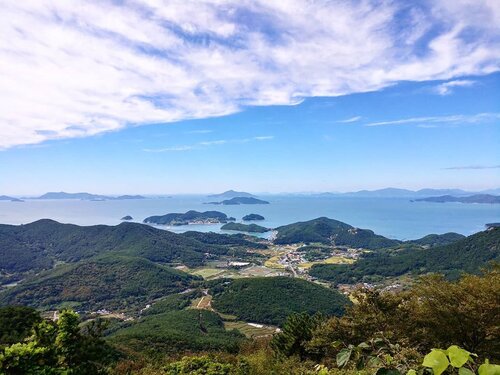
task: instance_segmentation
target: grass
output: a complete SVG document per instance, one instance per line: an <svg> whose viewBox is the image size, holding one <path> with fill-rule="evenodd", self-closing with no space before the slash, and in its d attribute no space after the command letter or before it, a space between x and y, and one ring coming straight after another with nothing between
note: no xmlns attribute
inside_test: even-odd
<svg viewBox="0 0 500 375"><path fill-rule="evenodd" d="M265 336L274 334L276 328L267 326L263 326L262 328L253 326L245 322L241 321L232 321L230 322L224 322L224 326L226 330L231 330L235 329L244 334L246 337L250 338L258 336Z"/></svg>
<svg viewBox="0 0 500 375"><path fill-rule="evenodd" d="M225 271L224 269L208 268L199 268L191 270L190 271L191 274L203 277L205 279L211 278L219 275Z"/></svg>

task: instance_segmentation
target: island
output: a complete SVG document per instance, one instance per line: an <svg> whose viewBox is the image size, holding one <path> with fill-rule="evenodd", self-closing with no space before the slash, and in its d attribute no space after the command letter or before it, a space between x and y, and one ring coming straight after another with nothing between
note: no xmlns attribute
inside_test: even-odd
<svg viewBox="0 0 500 375"><path fill-rule="evenodd" d="M120 219L123 221L128 221L133 220L133 217L129 215L127 215L123 217Z"/></svg>
<svg viewBox="0 0 500 375"><path fill-rule="evenodd" d="M211 198L216 198L229 199L237 197L255 197L255 196L249 193L245 192L240 192L232 190L229 190L222 193L218 194L207 195Z"/></svg>
<svg viewBox="0 0 500 375"><path fill-rule="evenodd" d="M151 216L144 219L143 223L162 225L170 225L177 226L181 225L198 224L213 224L226 223L228 219L227 215L221 212L217 211L212 211L200 212L192 210L185 213L170 213L165 215L155 216Z"/></svg>
<svg viewBox="0 0 500 375"><path fill-rule="evenodd" d="M500 196L498 196L487 194L477 194L475 195L459 197L455 196L447 195L417 199L414 200L417 202L428 202L445 203L449 202L468 203L477 203L500 204Z"/></svg>
<svg viewBox="0 0 500 375"><path fill-rule="evenodd" d="M19 202L23 202L23 200L16 198L4 195L1 195L0 197L0 201L4 201Z"/></svg>
<svg viewBox="0 0 500 375"><path fill-rule="evenodd" d="M260 226L256 224L245 224L237 223L231 222L233 223L228 223L222 226L220 230L226 230L243 232L252 233L264 233L270 231L271 229Z"/></svg>
<svg viewBox="0 0 500 375"><path fill-rule="evenodd" d="M49 192L40 196L32 199L48 200L65 199L75 199L93 201L118 200L147 199L143 196L139 195L132 195L110 196L101 195L93 194L85 192L76 193L58 192Z"/></svg>
<svg viewBox="0 0 500 375"><path fill-rule="evenodd" d="M251 204L270 204L268 203L270 202L259 199L251 197L235 197L230 199L221 201L222 202L208 202L205 204L224 205L230 205Z"/></svg>
<svg viewBox="0 0 500 375"><path fill-rule="evenodd" d="M244 221L259 221L264 220L266 219L262 216L258 214L252 214L254 213L246 215L241 219Z"/></svg>

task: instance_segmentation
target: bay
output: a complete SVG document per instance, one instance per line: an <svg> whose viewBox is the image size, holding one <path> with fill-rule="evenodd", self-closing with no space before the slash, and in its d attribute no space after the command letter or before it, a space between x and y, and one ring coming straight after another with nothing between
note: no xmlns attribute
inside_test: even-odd
<svg viewBox="0 0 500 375"><path fill-rule="evenodd" d="M194 210L200 211L217 210L236 218L239 223L243 216L252 213L263 215L267 220L256 223L270 228L324 216L345 222L359 228L371 229L378 234L402 240L415 239L431 233L456 232L467 235L483 230L486 223L500 221L500 205L479 204L412 202L407 198L380 198L293 196L280 195L258 196L272 203L268 205L243 205L229 206L204 204L214 198L191 195L180 195L167 198L152 198L140 200L119 200L97 201L69 200L27 200L20 202L0 201L0 224L25 224L43 218L49 218L60 222L81 225L94 225L99 224L118 225L124 215L131 215L135 222L142 222L147 216ZM160 228L182 233L188 230L220 232L221 225L195 225L168 227Z"/></svg>

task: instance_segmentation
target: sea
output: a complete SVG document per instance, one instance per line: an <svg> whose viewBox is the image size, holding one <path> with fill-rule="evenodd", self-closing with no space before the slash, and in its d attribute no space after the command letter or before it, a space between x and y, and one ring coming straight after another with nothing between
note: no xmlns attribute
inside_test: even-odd
<svg viewBox="0 0 500 375"><path fill-rule="evenodd" d="M44 200L30 199L20 202L0 201L0 223L17 225L29 223L44 218L52 219L62 223L68 223L87 226L100 224L115 225L120 224L122 216L131 215L134 222L141 222L148 216L172 213L181 213L191 210L203 211L216 210L236 218L239 223L243 216L252 213L263 215L265 220L256 223L270 228L320 217L326 217L342 221L359 228L370 229L376 233L390 238L404 240L416 239L431 233L439 234L453 232L469 235L485 229L485 223L500 222L500 204L486 204L413 202L408 198L370 198L335 196L295 196L281 195L259 196L259 198L269 201L269 205L240 205L230 206L205 204L214 198L195 195L177 195L168 197L133 200L112 200L98 201L76 200ZM229 233L221 230L219 224L194 225L157 227L179 233L190 230L206 232Z"/></svg>

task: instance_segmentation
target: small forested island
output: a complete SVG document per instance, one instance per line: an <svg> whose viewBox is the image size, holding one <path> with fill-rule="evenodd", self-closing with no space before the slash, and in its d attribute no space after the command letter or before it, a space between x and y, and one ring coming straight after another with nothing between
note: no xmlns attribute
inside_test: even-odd
<svg viewBox="0 0 500 375"><path fill-rule="evenodd" d="M261 215L257 214L248 214L241 219L244 221L258 221L265 220L265 217Z"/></svg>
<svg viewBox="0 0 500 375"><path fill-rule="evenodd" d="M120 219L123 221L128 221L133 220L133 217L129 215L127 215L123 217Z"/></svg>
<svg viewBox="0 0 500 375"><path fill-rule="evenodd" d="M177 225L200 224L211 224L226 223L228 219L227 215L221 212L217 211L212 211L200 212L191 210L185 213L170 213L165 215L157 216L152 216L145 218L143 222L149 224L168 225L172 225L179 226Z"/></svg>
<svg viewBox="0 0 500 375"><path fill-rule="evenodd" d="M255 197L255 196L249 193L245 192L240 192L232 190L229 190L222 193L218 194L207 195L211 198L215 198L230 199L236 197Z"/></svg>
<svg viewBox="0 0 500 375"><path fill-rule="evenodd" d="M221 201L222 202L209 202L206 204L225 205L230 205L251 204L269 204L269 202L267 201L251 197L235 197L230 199Z"/></svg>
<svg viewBox="0 0 500 375"><path fill-rule="evenodd" d="M120 195L122 196L112 197L107 199L118 200L132 200L143 199L147 199L147 198L141 195Z"/></svg>
<svg viewBox="0 0 500 375"><path fill-rule="evenodd" d="M253 233L264 233L270 231L270 229L256 224L244 224L231 222L226 224L221 227L222 230L228 230L244 232Z"/></svg>
<svg viewBox="0 0 500 375"><path fill-rule="evenodd" d="M0 201L4 201L19 202L23 202L23 200L16 198L4 195L1 195L0 197Z"/></svg>
<svg viewBox="0 0 500 375"><path fill-rule="evenodd" d="M459 197L455 196L447 195L417 199L414 200L417 202L428 202L445 203L449 202L468 203L479 203L496 204L500 204L500 196L498 196L487 194L475 194L477 195L465 196L461 196Z"/></svg>

